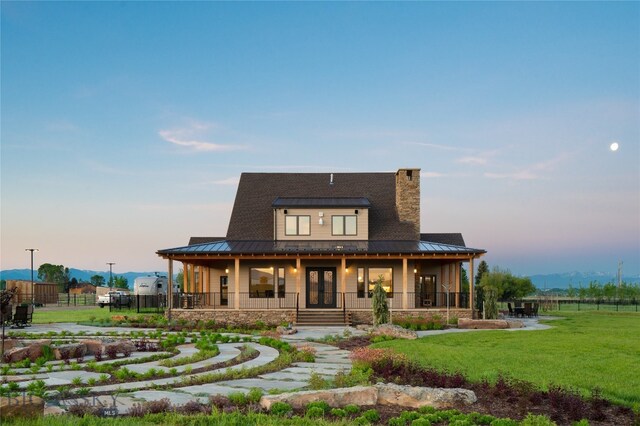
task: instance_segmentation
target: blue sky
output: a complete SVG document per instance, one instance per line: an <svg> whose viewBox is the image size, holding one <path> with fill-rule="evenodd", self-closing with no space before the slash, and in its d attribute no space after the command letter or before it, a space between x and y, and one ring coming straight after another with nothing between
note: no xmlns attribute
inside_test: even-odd
<svg viewBox="0 0 640 426"><path fill-rule="evenodd" d="M59 263L82 269L106 270L105 262L116 262L114 272L166 269L154 251L185 244L189 236L224 236L240 172L327 172L393 171L401 167L422 168L422 231L427 232L463 232L468 245L488 249L487 261L521 274L573 271L614 271L622 259L625 274L640 274L640 5L636 3L142 3L33 3L1 2L1 269L30 267L26 247L39 247L35 262ZM608 149L614 140L620 144L617 153Z"/></svg>

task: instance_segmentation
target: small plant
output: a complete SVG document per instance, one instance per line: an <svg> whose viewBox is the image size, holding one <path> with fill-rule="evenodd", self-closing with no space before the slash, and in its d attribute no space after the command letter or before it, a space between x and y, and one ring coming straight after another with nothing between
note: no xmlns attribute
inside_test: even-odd
<svg viewBox="0 0 640 426"><path fill-rule="evenodd" d="M308 407L306 411L306 417L311 418L318 418L323 417L325 413L323 409L321 407L311 406L313 407Z"/></svg>
<svg viewBox="0 0 640 426"><path fill-rule="evenodd" d="M377 410L373 409L369 409L371 410L367 410L362 413L362 417L366 418L369 422L374 423L379 421L380 420L380 416Z"/></svg>
<svg viewBox="0 0 640 426"><path fill-rule="evenodd" d="M241 407L246 405L247 403L247 399L245 394L241 392L233 392L228 394L228 398L231 404Z"/></svg>
<svg viewBox="0 0 640 426"><path fill-rule="evenodd" d="M94 377L92 377L87 380L87 385L91 386L95 386L97 382L97 379Z"/></svg>
<svg viewBox="0 0 640 426"><path fill-rule="evenodd" d="M44 381L42 380L35 380L37 381L33 381L27 385L26 390L27 390L27 394L39 397L44 399L45 398L47 393L46 390L46 386Z"/></svg>
<svg viewBox="0 0 640 426"><path fill-rule="evenodd" d="M530 413L520 422L520 426L556 426L556 423L551 420L547 417L543 415L534 415Z"/></svg>
<svg viewBox="0 0 640 426"><path fill-rule="evenodd" d="M249 403L252 403L257 404L260 400L263 395L263 393L262 389L258 388L251 388L248 393L247 392L246 398Z"/></svg>
<svg viewBox="0 0 640 426"><path fill-rule="evenodd" d="M347 416L347 414L346 410L339 408L333 408L332 410L331 408L330 414L334 416L334 417L343 418Z"/></svg>
<svg viewBox="0 0 640 426"><path fill-rule="evenodd" d="M312 390L317 390L326 389L330 386L329 385L328 381L321 376L321 375L314 371L312 371L309 378L308 382L309 384L309 388Z"/></svg>
<svg viewBox="0 0 640 426"><path fill-rule="evenodd" d="M76 395L80 396L84 396L89 395L90 391L90 389L86 387L81 387L83 388L80 388L75 391Z"/></svg>
<svg viewBox="0 0 640 426"><path fill-rule="evenodd" d="M360 412L360 408L357 405L353 404L349 404L344 407L344 409L348 414L353 415L357 414Z"/></svg>
<svg viewBox="0 0 640 426"><path fill-rule="evenodd" d="M107 374L100 374L99 378L97 379L101 382L107 382L109 379L109 375Z"/></svg>
<svg viewBox="0 0 640 426"><path fill-rule="evenodd" d="M77 376L73 378L71 382L72 384L77 386L78 385L82 384L82 378L79 376Z"/></svg>
<svg viewBox="0 0 640 426"><path fill-rule="evenodd" d="M107 345L105 348L105 352L109 359L117 359L118 349L117 345Z"/></svg>

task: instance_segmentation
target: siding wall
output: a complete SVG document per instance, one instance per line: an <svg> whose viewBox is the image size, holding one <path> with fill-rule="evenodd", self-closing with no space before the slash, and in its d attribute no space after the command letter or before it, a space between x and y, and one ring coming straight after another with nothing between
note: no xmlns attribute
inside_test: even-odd
<svg viewBox="0 0 640 426"><path fill-rule="evenodd" d="M285 218L284 209L276 209L276 218L275 222L276 230L276 240L283 240L368 240L369 236L368 229L369 225L368 216L368 209L357 208L339 209L295 209L287 208L287 215L305 215L310 216L310 221L311 235L307 236L289 236L285 235ZM342 235L338 236L332 235L332 215L354 215L355 210L358 210L357 219L357 235L353 236ZM319 225L319 212L323 213L323 225Z"/></svg>

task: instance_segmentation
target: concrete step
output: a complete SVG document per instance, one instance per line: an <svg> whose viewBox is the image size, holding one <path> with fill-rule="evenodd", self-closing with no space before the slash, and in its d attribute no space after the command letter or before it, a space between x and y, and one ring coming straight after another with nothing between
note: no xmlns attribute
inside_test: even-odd
<svg viewBox="0 0 640 426"><path fill-rule="evenodd" d="M345 323L344 313L340 311L299 311L296 325L325 326L336 326L334 325L342 326L351 324L350 314L347 314L347 319Z"/></svg>

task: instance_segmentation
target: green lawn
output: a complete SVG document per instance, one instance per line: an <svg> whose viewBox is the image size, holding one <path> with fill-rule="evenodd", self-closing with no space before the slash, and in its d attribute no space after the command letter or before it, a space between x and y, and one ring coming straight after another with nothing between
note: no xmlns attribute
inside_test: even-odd
<svg viewBox="0 0 640 426"><path fill-rule="evenodd" d="M565 318L547 322L553 329L536 331L484 331L432 336L412 341L398 340L379 343L374 347L388 347L404 353L421 364L451 371L461 371L472 380L478 381L484 378L495 379L500 372L513 378L532 382L544 388L551 384L566 386L588 394L596 387L601 389L603 396L615 402L638 406L640 400L640 313L590 312L554 312Z"/></svg>
<svg viewBox="0 0 640 426"><path fill-rule="evenodd" d="M98 320L103 319L109 319L114 315L124 315L133 316L138 315L134 310L124 310L120 311L116 310L110 312L108 307L101 308L97 307L89 308L79 307L81 308L74 308L73 306L66 309L58 310L42 311L36 308L33 315L33 323L41 324L46 323L73 322L73 323L90 321L93 316Z"/></svg>

